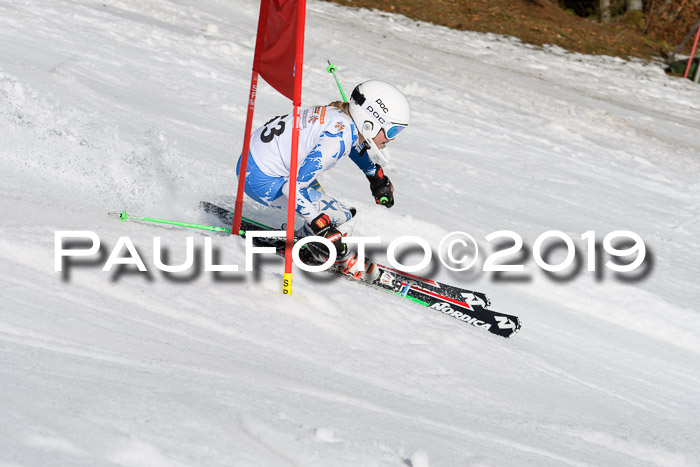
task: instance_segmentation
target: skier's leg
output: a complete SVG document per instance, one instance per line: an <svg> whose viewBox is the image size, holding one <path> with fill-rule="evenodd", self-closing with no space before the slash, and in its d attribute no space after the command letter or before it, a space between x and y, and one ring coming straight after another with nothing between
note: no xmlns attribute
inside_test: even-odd
<svg viewBox="0 0 700 467"><path fill-rule="evenodd" d="M352 234L353 223L349 222L356 214L355 208L349 208L343 203L325 193L316 180L307 189L302 189L301 193L317 207L321 213L326 214L344 236L348 236ZM336 259L336 265L343 274L351 275L358 279L366 280L371 282L378 277L378 271L372 262L365 259L364 264L361 264L355 247L350 247L346 254ZM300 231L301 236L314 235L309 225L305 224ZM323 261L322 257L317 259Z"/></svg>
<svg viewBox="0 0 700 467"><path fill-rule="evenodd" d="M300 194L310 202L322 214L326 214L333 225L346 235L350 234L351 232L340 227L352 219L355 213L355 209L347 207L345 204L324 192L317 180L307 187L301 189ZM312 230L306 222L299 232L300 236L307 236L313 234Z"/></svg>
<svg viewBox="0 0 700 467"><path fill-rule="evenodd" d="M257 202L269 207L279 208L286 207L286 198L283 197L282 188L286 182L285 177L272 177L262 172L255 162L251 154L249 154L248 162L246 171L245 190L245 194ZM241 160L239 159L236 170L237 176L240 176L240 168ZM280 198L284 198L284 203L280 203Z"/></svg>

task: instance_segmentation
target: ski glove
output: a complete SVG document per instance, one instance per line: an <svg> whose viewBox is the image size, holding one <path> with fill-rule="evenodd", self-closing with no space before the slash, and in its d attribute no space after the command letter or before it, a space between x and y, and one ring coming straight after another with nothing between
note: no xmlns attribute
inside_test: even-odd
<svg viewBox="0 0 700 467"><path fill-rule="evenodd" d="M371 191L376 203L390 208L394 205L393 186L391 182L387 176L385 176L382 167L377 163L375 175L367 176L370 183Z"/></svg>
<svg viewBox="0 0 700 467"><path fill-rule="evenodd" d="M347 252L347 245L342 242L343 235L341 233L336 227L332 225L329 216L325 214L322 214L311 221L310 226L314 234L315 235L325 238L331 241L336 250L337 258L343 257ZM317 247L327 258L329 255L329 251L325 245L316 243Z"/></svg>

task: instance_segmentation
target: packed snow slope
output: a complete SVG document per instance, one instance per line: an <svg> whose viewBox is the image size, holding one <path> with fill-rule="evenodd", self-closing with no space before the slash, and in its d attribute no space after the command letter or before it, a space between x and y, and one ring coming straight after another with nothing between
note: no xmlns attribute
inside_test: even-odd
<svg viewBox="0 0 700 467"><path fill-rule="evenodd" d="M325 104L339 97L331 76L325 72L327 58L337 64L346 92L364 79L379 78L398 84L413 105L413 123L391 146L395 162L387 171L396 187L396 205L391 211L374 205L366 180L349 160L322 178L325 190L359 209L355 234L381 236L384 244L373 252L383 262L388 243L404 234L424 237L435 249L447 232L464 231L477 238L482 249L479 263L469 272L453 273L436 261L424 274L490 294L494 308L523 318L522 332L507 341L445 315L346 280L296 273L292 298L281 295L281 259L258 259L254 273L244 273L244 240L197 231L114 220L106 212L125 209L136 215L196 222L215 222L196 209L200 199L231 204L236 182L234 164L241 149L259 2L251 0L2 0L0 14L0 465L232 466L697 465L700 454L700 316L700 216L700 88L689 81L666 77L658 64L572 54L556 48L537 49L503 36L453 31L389 15L310 0L308 5L303 105ZM597 242L616 229L636 232L649 249L640 271L617 275L604 265L610 258L599 245L596 272L588 271L588 245L581 235L594 230ZM565 232L576 243L576 263L562 273L544 274L533 259L534 240L549 229ZM55 231L94 231L101 241L101 253L54 271ZM496 275L479 270L493 246L484 237L499 230L512 230L523 238L525 249L502 260L525 265L525 272ZM155 267L153 237L160 237L167 265L184 262L186 239L192 237L200 267L181 274L165 274ZM130 237L149 272L130 266L101 271L120 237ZM291 110L291 103L261 83L255 125ZM215 274L201 270L205 237L212 236L219 263L240 265L242 272ZM274 223L282 219L247 206L248 213ZM565 258L565 249L557 248L548 259L553 265ZM421 259L415 251L403 256L407 264Z"/></svg>

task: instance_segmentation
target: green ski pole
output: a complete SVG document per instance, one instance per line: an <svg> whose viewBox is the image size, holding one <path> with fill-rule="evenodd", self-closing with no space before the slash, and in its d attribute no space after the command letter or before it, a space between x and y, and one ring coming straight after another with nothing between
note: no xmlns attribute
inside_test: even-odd
<svg viewBox="0 0 700 467"><path fill-rule="evenodd" d="M126 210L122 210L121 212L109 212L108 215L114 217L119 217L120 220L124 222L130 220L155 223L178 226L183 227L203 230L219 232L231 233L231 229L214 226L177 221L160 219L130 215L128 215ZM239 235L245 235L245 231L240 230Z"/></svg>
<svg viewBox="0 0 700 467"><path fill-rule="evenodd" d="M326 70L328 73L332 74L335 79L336 84L340 92L344 102L348 102L347 98L340 83L336 74L337 66L333 64L332 65L329 59L328 62L328 68L327 66Z"/></svg>

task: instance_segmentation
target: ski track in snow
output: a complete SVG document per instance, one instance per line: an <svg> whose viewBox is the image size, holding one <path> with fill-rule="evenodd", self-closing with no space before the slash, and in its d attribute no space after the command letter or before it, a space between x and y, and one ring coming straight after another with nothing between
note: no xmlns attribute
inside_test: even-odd
<svg viewBox="0 0 700 467"><path fill-rule="evenodd" d="M700 375L698 330L700 121L696 84L666 76L659 64L569 53L556 47L536 48L504 36L453 31L393 15L314 1L308 2L303 103L310 106L337 100L337 91L325 68L327 58L336 63L346 91L364 79L379 78L398 84L414 108L412 125L392 147L397 205L390 211L373 205L365 179L353 168L323 175L324 188L360 210L355 235L381 235L385 244L403 235L420 235L435 247L449 231L468 231L488 253L487 234L504 228L519 233L529 247L546 230L562 230L575 240L583 266L570 280L557 281L538 270L531 256L524 257L525 273L499 280L485 273L453 273L442 267L428 270L435 278L489 293L494 308L523 318L522 332L508 341L463 325L452 318L345 281L296 273L292 298L280 295L282 261L276 257L260 261L256 273L167 275L154 268L153 237L160 235L171 265L183 262L185 238L190 235L201 252L205 233L116 221L105 212L126 209L132 214L210 223L196 208L201 199L231 204L235 186L234 163L241 146L259 3L246 0L108 0L0 1L0 207L0 465L240 466L617 465L685 466L697 463ZM649 248L650 271L642 280L624 281L598 263L601 274L586 272L584 232L594 230L599 238L621 228L639 233ZM64 274L54 271L54 231L93 230L101 237L101 256L72 267ZM150 271L146 275L131 268L100 272L120 236L130 236ZM254 125L289 111L290 103L260 83ZM244 241L213 235L222 263L243 265ZM275 226L283 222L282 214L265 212L248 203L247 214Z"/></svg>

